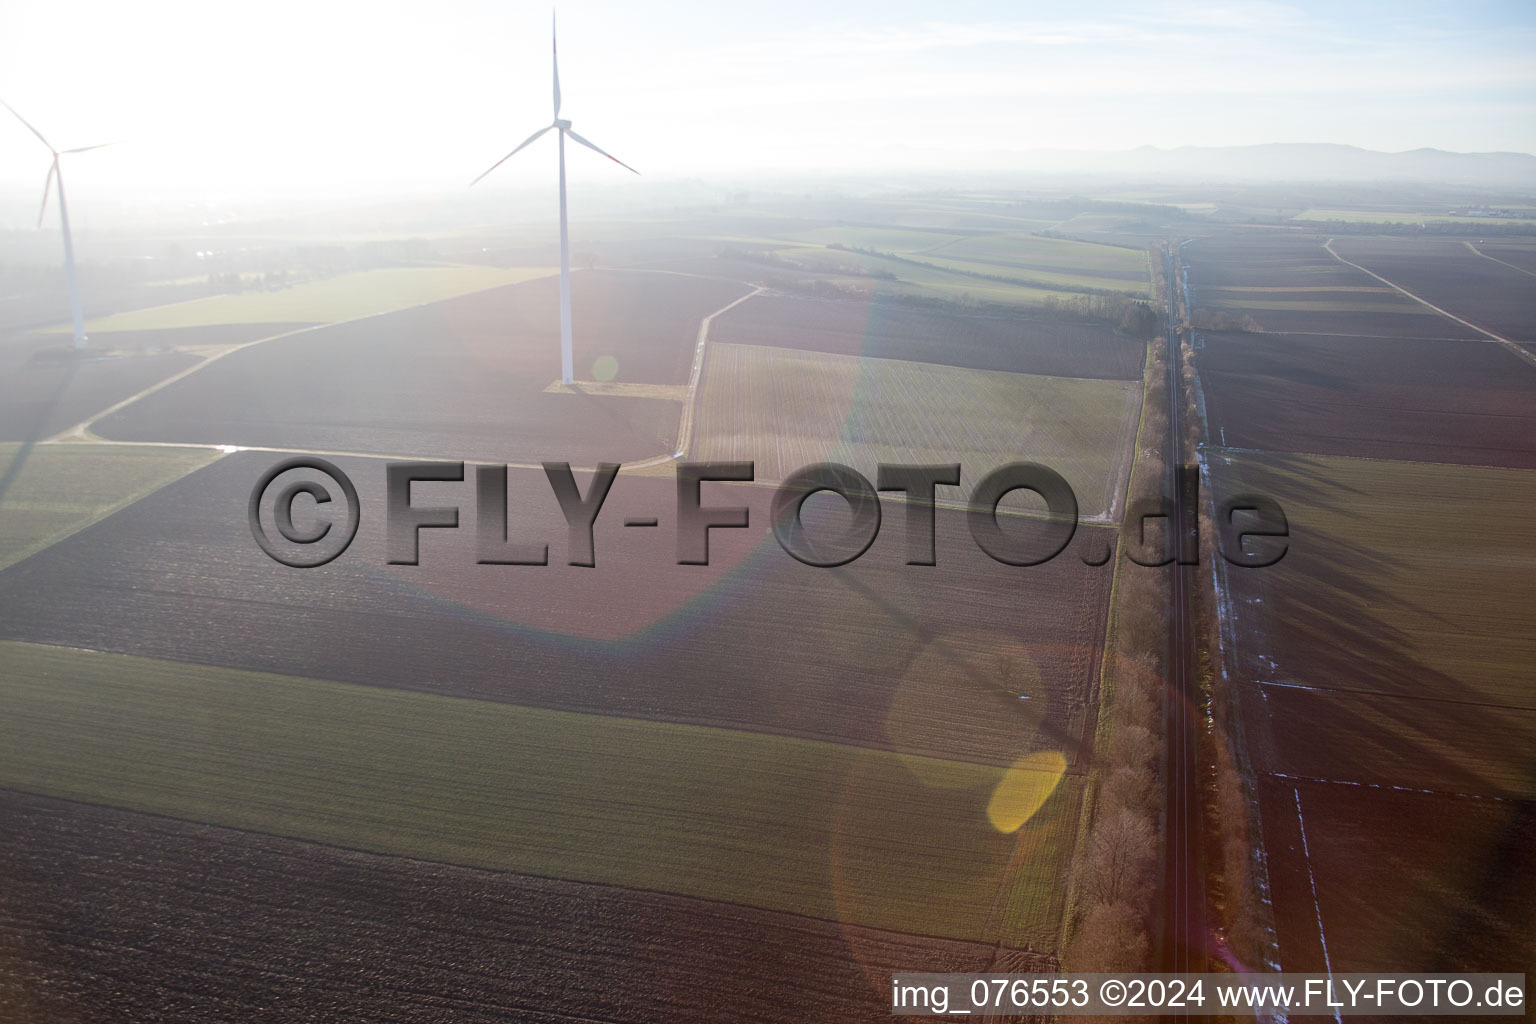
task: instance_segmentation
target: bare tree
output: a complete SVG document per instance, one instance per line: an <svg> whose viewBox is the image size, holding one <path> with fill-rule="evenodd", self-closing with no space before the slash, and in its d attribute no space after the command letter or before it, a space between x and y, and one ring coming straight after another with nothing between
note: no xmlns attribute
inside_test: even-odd
<svg viewBox="0 0 1536 1024"><path fill-rule="evenodd" d="M1148 938L1134 909L1124 902L1095 905L1079 926L1065 952L1064 960L1069 969L1076 972L1134 972L1145 968L1150 950Z"/></svg>
<svg viewBox="0 0 1536 1024"><path fill-rule="evenodd" d="M1127 724L1117 729L1111 740L1110 753L1114 765L1136 768L1148 766L1157 758L1161 745L1149 729L1139 724Z"/></svg>
<svg viewBox="0 0 1536 1024"><path fill-rule="evenodd" d="M1155 779L1150 770L1144 767L1121 766L1115 769L1104 779L1101 788L1101 806L1106 812L1117 809L1145 810L1151 808L1153 804Z"/></svg>
<svg viewBox="0 0 1536 1024"><path fill-rule="evenodd" d="M1090 836L1088 853L1082 862L1082 880L1086 893L1101 904L1127 902L1134 906L1144 905L1147 887L1150 886L1155 837L1151 823L1145 815L1129 808L1119 808L1100 819Z"/></svg>

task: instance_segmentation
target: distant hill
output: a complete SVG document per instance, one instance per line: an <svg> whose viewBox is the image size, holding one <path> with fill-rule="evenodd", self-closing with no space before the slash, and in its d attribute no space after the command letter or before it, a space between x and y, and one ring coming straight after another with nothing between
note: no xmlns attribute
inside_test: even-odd
<svg viewBox="0 0 1536 1024"><path fill-rule="evenodd" d="M1168 149L1148 146L1122 151L1030 150L992 153L996 169L1141 175L1205 181L1261 180L1272 181L1338 181L1415 182L1486 186L1536 187L1536 155L1511 152L1461 153L1428 148L1392 153L1336 144L1292 144L1288 143L1230 147L1183 147Z"/></svg>

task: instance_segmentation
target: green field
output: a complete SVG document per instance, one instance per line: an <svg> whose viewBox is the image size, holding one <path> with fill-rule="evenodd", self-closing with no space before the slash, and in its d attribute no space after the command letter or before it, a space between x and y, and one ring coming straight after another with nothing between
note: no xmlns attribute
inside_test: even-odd
<svg viewBox="0 0 1536 1024"><path fill-rule="evenodd" d="M1012 278L1024 284L1068 295L1088 291L1111 291L1142 299L1149 298L1150 279L1138 282L1109 277L1097 276L1087 272L1050 270L1033 267L999 265L981 260L953 258L942 254L920 256L920 259L938 268L964 274L985 274Z"/></svg>
<svg viewBox="0 0 1536 1024"><path fill-rule="evenodd" d="M11 565L59 541L219 457L213 449L84 444L37 445L24 452L19 444L0 444L0 473L9 476L13 464L17 470L0 497L0 569Z"/></svg>
<svg viewBox="0 0 1536 1024"><path fill-rule="evenodd" d="M1069 234L1111 233L1122 230L1128 225L1134 226L1146 221L1146 215L1117 212L1081 212L1052 226L1053 230Z"/></svg>
<svg viewBox="0 0 1536 1024"><path fill-rule="evenodd" d="M786 233L780 237L794 241L810 242L820 245L840 244L845 246L906 254L917 253L956 241L963 235L938 231L928 231L899 227L827 226Z"/></svg>
<svg viewBox="0 0 1536 1024"><path fill-rule="evenodd" d="M376 314L548 275L554 271L548 268L500 268L477 266L446 266L379 269L346 273L334 277L275 290L222 294L168 305L120 313L87 322L89 332L152 330L232 324L265 323L331 323Z"/></svg>
<svg viewBox="0 0 1536 1024"><path fill-rule="evenodd" d="M1022 459L1041 462L1062 474L1075 489L1082 517L1105 514L1122 491L1141 402L1136 382L1058 377L969 369L899 360L837 355L761 346L714 343L710 349L691 457L710 460L755 459L758 480L777 480L806 465L827 460L844 462L872 477L877 462L961 463L967 488L997 465Z"/></svg>
<svg viewBox="0 0 1536 1024"><path fill-rule="evenodd" d="M873 291L880 294L903 294L954 301L967 297L986 302L1033 307L1051 298L1070 297L1071 293L1045 287L995 280L963 274L934 265L925 265L863 253L808 246L777 250L775 255L851 288ZM1005 269L978 266L972 270L1008 276ZM869 278L871 272L892 274L890 278Z"/></svg>
<svg viewBox="0 0 1536 1024"><path fill-rule="evenodd" d="M1008 769L730 730L571 713L29 644L0 643L0 785L23 791L430 860L692 895L884 928L1048 949L1054 944L1080 795L1076 780L1059 776L1059 756ZM1039 810L1015 832L997 826L999 798Z"/></svg>
<svg viewBox="0 0 1536 1024"><path fill-rule="evenodd" d="M1416 778L1429 784L1448 772L1474 776L1497 791L1536 794L1536 779L1530 778L1530 751L1536 747L1536 631L1530 628L1529 611L1536 598L1536 542L1525 525L1536 500L1536 471L1296 455L1220 452L1209 461L1216 493L1261 493L1280 501L1291 523L1291 549L1278 565L1264 569L1230 570L1240 630L1261 637L1262 648L1278 658L1266 681L1305 688L1274 697L1312 710L1304 716L1317 748L1336 748L1406 782ZM1325 742L1337 730L1339 744Z"/></svg>
<svg viewBox="0 0 1536 1024"><path fill-rule="evenodd" d="M1219 209L1219 203L1212 201L1187 201L1179 198L1183 193L1133 191L1121 192L1093 196L1100 201L1137 203L1178 208L1188 213L1207 214Z"/></svg>
<svg viewBox="0 0 1536 1024"><path fill-rule="evenodd" d="M935 254L950 258L977 260L1002 265L1010 265L1088 275L1105 272L1134 273L1150 277L1146 252L1127 248L1028 234L986 234L966 237Z"/></svg>
<svg viewBox="0 0 1536 1024"><path fill-rule="evenodd" d="M1146 254L1137 250L1019 233L957 234L901 228L829 227L784 236L819 244L779 247L774 255L808 269L825 273L849 287L951 300L967 297L984 302L1034 306L1053 298L1073 298L1092 291L1109 291L1136 297L1147 297L1151 277ZM834 242L875 252L826 248ZM1132 274L1134 279L1105 275Z"/></svg>

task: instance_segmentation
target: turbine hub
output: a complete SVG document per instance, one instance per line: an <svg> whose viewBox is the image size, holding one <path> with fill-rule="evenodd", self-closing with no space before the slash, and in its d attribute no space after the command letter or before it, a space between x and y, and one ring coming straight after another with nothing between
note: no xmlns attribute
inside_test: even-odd
<svg viewBox="0 0 1536 1024"><path fill-rule="evenodd" d="M554 123L555 127L556 127L563 131L571 129L572 121L567 119L559 119L557 118Z"/></svg>

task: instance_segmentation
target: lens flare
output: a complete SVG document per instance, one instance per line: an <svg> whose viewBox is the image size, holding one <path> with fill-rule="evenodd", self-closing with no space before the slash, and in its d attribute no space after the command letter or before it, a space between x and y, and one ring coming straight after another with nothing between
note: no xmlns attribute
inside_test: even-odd
<svg viewBox="0 0 1536 1024"><path fill-rule="evenodd" d="M1031 647L1007 637L981 631L960 631L935 637L907 659L894 692L885 722L887 738L896 749L924 755L904 758L904 764L924 785L951 788L975 783L973 775L951 771L948 759L958 756L1004 763L1037 745L1034 741L1050 697L1045 677ZM995 744L995 722L1012 722L1010 749L977 746L980 736L994 737L986 742Z"/></svg>
<svg viewBox="0 0 1536 1024"><path fill-rule="evenodd" d="M987 808L987 816L994 828L1005 834L1015 832L1028 822L1052 794L1063 777L1066 767L1066 758L1059 751L1042 751L1027 755L1016 762L1003 777L994 790Z"/></svg>

